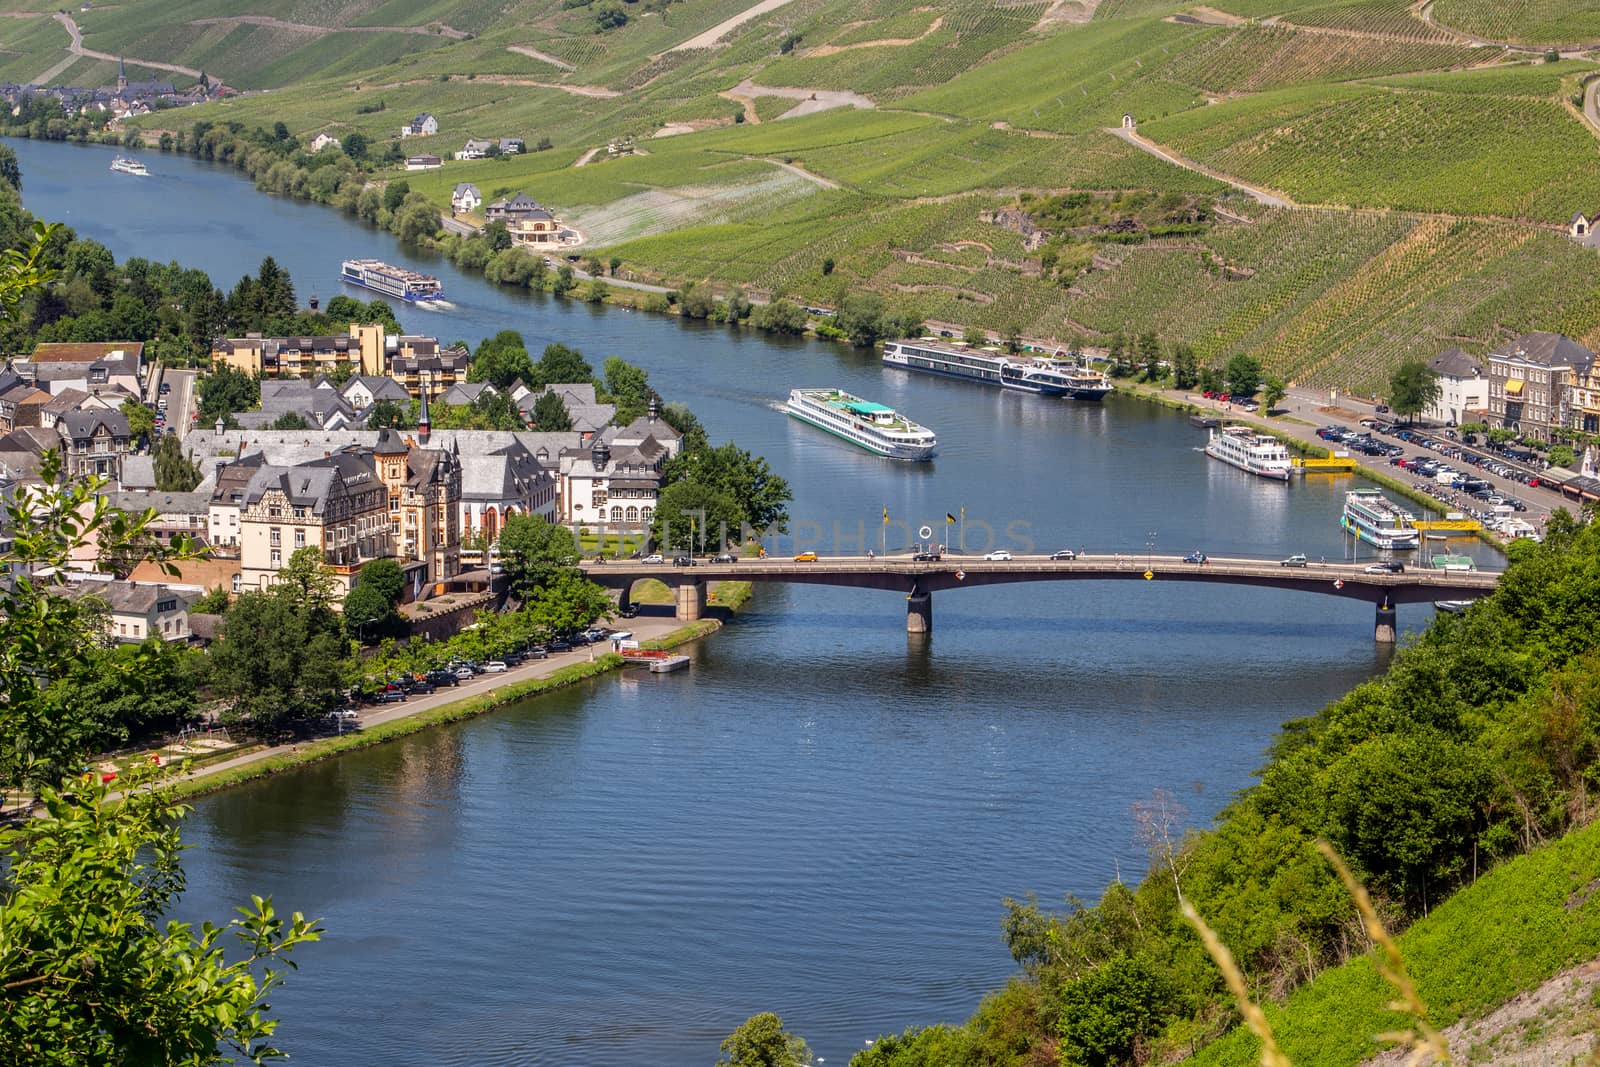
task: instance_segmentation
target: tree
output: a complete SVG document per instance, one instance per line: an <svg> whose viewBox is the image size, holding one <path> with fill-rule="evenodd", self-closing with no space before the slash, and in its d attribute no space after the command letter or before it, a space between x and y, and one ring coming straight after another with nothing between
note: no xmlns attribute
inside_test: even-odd
<svg viewBox="0 0 1600 1067"><path fill-rule="evenodd" d="M278 571L276 589L288 596L297 604L309 610L327 610L334 600L334 580L323 559L322 550L312 544L297 549L291 554L286 565Z"/></svg>
<svg viewBox="0 0 1600 1067"><path fill-rule="evenodd" d="M649 384L647 371L618 357L607 357L603 367L605 392L617 409L616 420L619 425L625 425L646 414L650 400L655 395Z"/></svg>
<svg viewBox="0 0 1600 1067"><path fill-rule="evenodd" d="M805 1067L812 1062L811 1052L803 1039L784 1030L781 1018L773 1013L762 1013L751 1017L722 1042L720 1064L729 1067Z"/></svg>
<svg viewBox="0 0 1600 1067"><path fill-rule="evenodd" d="M169 434L161 437L155 449L153 457L154 475L157 489L163 492L191 492L199 483L202 477L198 467L184 455L177 436Z"/></svg>
<svg viewBox="0 0 1600 1067"><path fill-rule="evenodd" d="M1145 380L1154 380L1160 377L1161 350L1159 339L1155 333L1147 331L1137 339L1137 360L1145 367Z"/></svg>
<svg viewBox="0 0 1600 1067"><path fill-rule="evenodd" d="M322 929L297 912L285 922L266 899L255 897L226 927L160 921L184 886L178 823L187 811L160 783L160 768L139 766L116 783L122 799L110 804L109 787L88 774L65 790L49 787L43 792L45 818L31 821L26 833L7 836L0 853L0 1047L7 1062L49 1065L100 1063L211 1065L231 1061L230 1054L256 1064L282 1054L269 1043L277 1023L267 1015L269 993L284 980L290 952L319 938Z"/></svg>
<svg viewBox="0 0 1600 1067"><path fill-rule="evenodd" d="M562 397L556 392L547 392L539 397L534 406L532 414L534 426L537 430L548 432L560 432L572 429L572 421Z"/></svg>
<svg viewBox="0 0 1600 1067"><path fill-rule="evenodd" d="M299 598L291 585L263 592L251 591L241 594L225 613L219 636L208 654L206 677L214 694L229 705L228 718L247 723L262 736L275 736L291 724L320 715L343 682L344 646L338 635L338 623L329 610L315 610Z"/></svg>
<svg viewBox="0 0 1600 1067"><path fill-rule="evenodd" d="M581 352L559 343L553 343L546 346L538 363L534 365L531 379L526 383L533 387L551 384L567 384L591 382L594 377L594 371Z"/></svg>
<svg viewBox="0 0 1600 1067"><path fill-rule="evenodd" d="M534 626L550 635L578 630L610 614L614 603L606 590L582 577L576 570L568 568L557 572L547 583L532 591L526 610Z"/></svg>
<svg viewBox="0 0 1600 1067"><path fill-rule="evenodd" d="M511 330L502 330L495 335L480 342L468 370L468 381L489 383L499 390L507 390L515 380L520 379L531 385L535 375L534 367L521 334Z"/></svg>
<svg viewBox="0 0 1600 1067"><path fill-rule="evenodd" d="M415 427L415 422L410 417L406 409L393 400L382 400L374 404L367 414L367 428L372 429L392 428L399 429L410 429Z"/></svg>
<svg viewBox="0 0 1600 1067"><path fill-rule="evenodd" d="M343 603L343 619L347 630L364 642L371 627L388 619L394 614L393 606L376 587L365 583L358 583L347 594Z"/></svg>
<svg viewBox="0 0 1600 1067"><path fill-rule="evenodd" d="M16 191L21 192L22 178L19 164L15 151L9 146L0 146L0 180L8 184Z"/></svg>
<svg viewBox="0 0 1600 1067"><path fill-rule="evenodd" d="M664 487L659 494L653 520L652 536L656 543L666 548L690 551L721 550L729 540L739 535L745 512L731 495L711 485L692 481L678 481Z"/></svg>
<svg viewBox="0 0 1600 1067"><path fill-rule="evenodd" d="M106 751L123 747L154 732L173 733L190 719L196 708L195 676L190 660L197 654L180 643L165 641L154 635L141 644L125 644L93 649L83 660L60 669L46 696L60 717L76 719L85 751Z"/></svg>
<svg viewBox="0 0 1600 1067"><path fill-rule="evenodd" d="M677 304L680 314L686 318L703 320L711 317L717 306L715 294L709 285L701 283L688 283L678 293Z"/></svg>
<svg viewBox="0 0 1600 1067"><path fill-rule="evenodd" d="M397 605L404 593L405 585L404 571L395 559L384 557L372 561L363 566L358 575L358 584L373 587L384 599L389 606Z"/></svg>
<svg viewBox="0 0 1600 1067"><path fill-rule="evenodd" d="M130 396L124 399L118 410L127 418L131 438L136 441L149 437L154 431L154 414L145 404Z"/></svg>
<svg viewBox="0 0 1600 1067"><path fill-rule="evenodd" d="M365 159L370 142L367 136L357 131L346 134L341 140L341 148L346 155L353 160L360 162Z"/></svg>
<svg viewBox="0 0 1600 1067"><path fill-rule="evenodd" d="M230 595L227 589L220 585L205 593L197 600L190 605L190 614L197 613L221 615L225 612L230 602Z"/></svg>
<svg viewBox="0 0 1600 1067"><path fill-rule="evenodd" d="M1180 389L1191 389L1199 382L1199 369L1198 360L1191 345L1186 342L1178 342L1172 347L1171 354L1175 386Z"/></svg>
<svg viewBox="0 0 1600 1067"><path fill-rule="evenodd" d="M969 325L964 330L962 340L968 345L974 347L982 347L989 344L989 337L987 331L981 327L974 325Z"/></svg>
<svg viewBox="0 0 1600 1067"><path fill-rule="evenodd" d="M852 293L846 296L839 313L837 323L856 347L871 347L882 336L886 309L883 300L874 293Z"/></svg>
<svg viewBox="0 0 1600 1067"><path fill-rule="evenodd" d="M1263 412L1270 416L1274 407L1283 401L1287 395L1287 386L1283 378L1276 376L1267 376L1264 381L1261 390L1261 404Z"/></svg>
<svg viewBox="0 0 1600 1067"><path fill-rule="evenodd" d="M1255 395L1260 388L1262 379L1262 371L1259 362L1252 357L1242 354L1237 354L1230 359L1223 372L1229 394L1236 398L1247 398Z"/></svg>
<svg viewBox="0 0 1600 1067"><path fill-rule="evenodd" d="M409 183L403 179L397 179L389 182L384 186L382 197L382 207L392 215L399 209L410 191Z"/></svg>
<svg viewBox="0 0 1600 1067"><path fill-rule="evenodd" d="M777 299L755 309L751 316L751 322L755 327L766 331L798 336L805 333L807 326L807 316L805 310L787 299Z"/></svg>
<svg viewBox="0 0 1600 1067"><path fill-rule="evenodd" d="M526 601L536 589L549 584L561 573L571 570L578 557L577 545L570 530L563 526L553 524L536 514L520 513L507 517L499 539L499 554L512 590Z"/></svg>
<svg viewBox="0 0 1600 1067"><path fill-rule="evenodd" d="M785 479L773 473L767 461L730 442L720 446L699 445L693 449L686 447L666 466L665 479L669 487L682 482L703 487L728 497L734 515L729 519L729 529L736 534L744 522L758 530L785 530L788 518L787 505L793 495ZM681 521L676 511L670 511L669 516L674 525ZM658 503L657 515L668 509ZM709 529L717 530L717 524L714 520Z"/></svg>
<svg viewBox="0 0 1600 1067"><path fill-rule="evenodd" d="M1409 420L1438 401L1442 393L1438 375L1419 359L1410 359L1402 362L1391 375L1389 383L1389 406L1395 414Z"/></svg>
<svg viewBox="0 0 1600 1067"><path fill-rule="evenodd" d="M307 430L309 426L305 418L297 412L290 411L283 414L268 424L267 429L285 431Z"/></svg>
<svg viewBox="0 0 1600 1067"><path fill-rule="evenodd" d="M198 422L207 426L232 413L253 410L259 403L260 393L259 384L254 378L229 366L221 366L200 380L199 391Z"/></svg>

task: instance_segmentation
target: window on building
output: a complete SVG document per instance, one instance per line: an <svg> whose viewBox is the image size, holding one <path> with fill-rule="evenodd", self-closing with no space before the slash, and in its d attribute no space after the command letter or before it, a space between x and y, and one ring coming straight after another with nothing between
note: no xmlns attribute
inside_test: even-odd
<svg viewBox="0 0 1600 1067"><path fill-rule="evenodd" d="M277 549L272 549L270 556L270 563L272 567L276 568L281 566L281 551Z"/></svg>
<svg viewBox="0 0 1600 1067"><path fill-rule="evenodd" d="M243 587L241 574L235 574L232 576L231 591L236 594L242 592Z"/></svg>
<svg viewBox="0 0 1600 1067"><path fill-rule="evenodd" d="M305 531L297 528L294 532L294 546L298 549L306 546L306 542Z"/></svg>
<svg viewBox="0 0 1600 1067"><path fill-rule="evenodd" d="M270 530L269 540L269 544L275 547L281 545L281 532L280 528L275 527Z"/></svg>

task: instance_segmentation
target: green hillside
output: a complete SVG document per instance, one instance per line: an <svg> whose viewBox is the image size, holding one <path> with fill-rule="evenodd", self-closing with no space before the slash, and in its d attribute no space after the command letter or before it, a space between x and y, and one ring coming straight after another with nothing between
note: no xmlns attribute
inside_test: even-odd
<svg viewBox="0 0 1600 1067"><path fill-rule="evenodd" d="M176 60L263 94L139 121L146 129L182 131L197 120L269 127L283 120L297 136L360 131L382 150L409 116L429 110L443 126L426 148L446 156L472 135L548 138L554 149L519 158L460 163L406 180L442 205L456 182L474 181L490 196L521 189L541 199L644 281L705 281L831 305L861 287L911 315L1093 345L1117 331L1154 331L1219 363L1240 349L1304 383L1374 389L1397 359L1455 344L1480 352L1521 330L1550 327L1600 341L1592 254L1567 243L1559 228L1573 211L1600 209L1600 138L1575 103L1599 63L1473 43L1467 33L1531 42L1590 17L1584 3L1491 5L1441 0L1432 23L1401 0L1219 0L1205 9L1168 1L792 0L709 39L694 39L748 9L751 1L401 0L337 5L326 0L135 0L79 15L89 45L140 59ZM1219 196L1220 212L1178 238L1110 241L1101 233L1055 235L1047 264L1014 224L982 221L1033 196L1073 190ZM18 45L0 68L37 71L65 41L59 24L24 18L0 27ZM1107 131L1131 113L1143 138L1197 165L1184 170ZM1295 206L1264 207L1209 174L1241 180ZM605 145L632 137L642 154L609 159ZM602 30L608 8L626 23Z"/></svg>

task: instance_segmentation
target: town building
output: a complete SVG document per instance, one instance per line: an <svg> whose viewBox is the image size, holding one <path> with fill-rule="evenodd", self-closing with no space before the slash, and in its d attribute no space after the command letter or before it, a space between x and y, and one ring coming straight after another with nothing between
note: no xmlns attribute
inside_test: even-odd
<svg viewBox="0 0 1600 1067"><path fill-rule="evenodd" d="M105 614L105 632L110 639L120 643L140 643L152 637L168 642L189 640L188 609L195 597L167 586L121 581L83 580L69 583L62 590L63 595L95 607Z"/></svg>
<svg viewBox="0 0 1600 1067"><path fill-rule="evenodd" d="M341 429L355 427L362 422L361 413L326 376L320 376L313 380L303 379L263 380L260 384L261 397L259 410L234 414L235 421L244 429L266 428L286 416L297 416L311 429Z"/></svg>
<svg viewBox="0 0 1600 1067"><path fill-rule="evenodd" d="M388 401L404 407L412 398L406 387L395 378L383 376L354 376L339 390L346 402L355 410L364 412L380 401Z"/></svg>
<svg viewBox="0 0 1600 1067"><path fill-rule="evenodd" d="M313 155L327 149L333 149L337 150L342 147L340 139L324 132L311 139L309 150Z"/></svg>
<svg viewBox="0 0 1600 1067"><path fill-rule="evenodd" d="M400 129L400 138L433 136L439 132L439 125L437 119L429 113L424 113L418 115Z"/></svg>
<svg viewBox="0 0 1600 1067"><path fill-rule="evenodd" d="M1574 377L1567 389L1568 397L1567 408L1570 428L1583 434L1600 434L1600 361L1596 361Z"/></svg>
<svg viewBox="0 0 1600 1067"><path fill-rule="evenodd" d="M143 395L143 342L65 342L39 344L30 355L13 363L12 368L27 383L54 394L70 388L94 395L113 392L120 397Z"/></svg>
<svg viewBox="0 0 1600 1067"><path fill-rule="evenodd" d="M120 489L101 494L108 505L130 514L141 514L148 510L155 512L154 517L146 527L146 533L157 542L169 547L176 538L189 538L200 548L209 547L208 516L211 493L202 491L188 492L168 492L153 488L131 489L125 479ZM136 457L129 456L125 462L130 464Z"/></svg>
<svg viewBox="0 0 1600 1067"><path fill-rule="evenodd" d="M442 168L442 161L439 156L430 154L421 154L406 157L404 169L408 171L422 171Z"/></svg>
<svg viewBox="0 0 1600 1067"><path fill-rule="evenodd" d="M456 447L429 448L430 432L426 401L414 443L390 428L381 431L371 453L380 477L388 491L388 512L391 529L391 542L401 559L425 564L417 578L431 584L443 583L460 572L462 468Z"/></svg>
<svg viewBox="0 0 1600 1067"><path fill-rule="evenodd" d="M368 455L344 450L294 466L262 465L256 469L240 500L240 570L242 588L266 590L276 583L279 572L297 549L312 546L320 550L341 597L348 591L361 566L375 559L392 556L389 494Z"/></svg>
<svg viewBox="0 0 1600 1067"><path fill-rule="evenodd" d="M510 395L525 420L535 429L544 429L533 424L534 411L539 399L549 392L560 396L571 422L571 429L585 435L585 440L611 424L616 415L616 405L598 401L593 383L553 384L532 391L519 380L510 387Z"/></svg>
<svg viewBox="0 0 1600 1067"><path fill-rule="evenodd" d="M49 393L25 382L12 366L8 365L0 370L0 435L7 434L20 426L39 426L40 410L50 399Z"/></svg>
<svg viewBox="0 0 1600 1067"><path fill-rule="evenodd" d="M1538 440L1551 440L1552 430L1569 426L1568 389L1590 371L1595 354L1566 336L1535 331L1495 348L1488 355L1488 403L1490 423Z"/></svg>
<svg viewBox="0 0 1600 1067"><path fill-rule="evenodd" d="M455 186L451 199L452 213L457 215L474 213L482 203L482 196L477 186L471 183L459 183Z"/></svg>
<svg viewBox="0 0 1600 1067"><path fill-rule="evenodd" d="M1421 413L1424 419L1436 422L1454 424L1477 421L1487 416L1489 409L1488 377L1483 363L1460 349L1452 347L1430 360L1427 366L1436 376L1440 389L1439 397Z"/></svg>
<svg viewBox="0 0 1600 1067"><path fill-rule="evenodd" d="M612 427L595 436L586 447L561 452L558 503L562 522L570 525L603 524L615 528L641 527L651 523L664 479L665 462L678 454L681 447L681 434L659 417L659 405L653 400L648 414L624 427Z"/></svg>
<svg viewBox="0 0 1600 1067"><path fill-rule="evenodd" d="M241 510L252 479L265 462L260 452L233 461L220 463L216 469L207 509L207 527L209 543L216 548L237 549L241 543Z"/></svg>
<svg viewBox="0 0 1600 1067"><path fill-rule="evenodd" d="M55 424L64 452L64 466L69 475L81 477L89 476L119 479L122 460L132 448L127 417L116 411L79 411L63 414Z"/></svg>
<svg viewBox="0 0 1600 1067"><path fill-rule="evenodd" d="M213 339L211 350L212 365L225 365L248 375L265 378L333 375L345 366L357 374L376 375L385 373L386 338L384 328L377 324L364 325L352 323L347 335L287 337L265 337L258 333L248 333L243 338Z"/></svg>
<svg viewBox="0 0 1600 1067"><path fill-rule="evenodd" d="M388 372L390 377L401 385L413 399L419 399L425 394L435 401L448 390L466 380L472 357L465 344L442 347L436 338L407 335L396 339L388 349Z"/></svg>
<svg viewBox="0 0 1600 1067"><path fill-rule="evenodd" d="M469 406L485 394L494 394L499 393L491 383L459 381L439 394L437 398L438 403L453 407Z"/></svg>
<svg viewBox="0 0 1600 1067"><path fill-rule="evenodd" d="M538 202L524 193L518 192L512 197L495 201L486 208L485 217L489 222L500 221L509 223L546 210Z"/></svg>

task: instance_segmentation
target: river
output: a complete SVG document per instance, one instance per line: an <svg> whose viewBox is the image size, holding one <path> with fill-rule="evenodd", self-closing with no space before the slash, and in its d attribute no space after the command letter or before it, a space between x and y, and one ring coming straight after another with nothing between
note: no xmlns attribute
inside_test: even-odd
<svg viewBox="0 0 1600 1067"><path fill-rule="evenodd" d="M1130 807L1166 788L1198 827L1248 783L1279 723L1312 711L1384 667L1370 606L1291 592L1153 583L1030 585L938 593L932 642L909 645L899 594L820 588L760 588L741 618L693 651L693 669L674 676L613 675L500 712L201 800L189 825L187 914L222 919L253 891L324 920L329 933L275 997L282 1044L306 1064L709 1065L721 1038L756 1010L775 1010L834 1065L878 1033L964 1017L1014 969L1000 936L1001 898L1036 891L1047 904L1144 871ZM301 295L333 296L342 258L371 255L439 274L457 308L444 313L401 310L407 328L472 341L509 327L537 346L560 339L599 361L614 353L645 366L659 391L694 408L712 434L763 454L794 486L794 517L875 548L883 509L913 527L965 512L970 547L986 548L986 523L1007 547L1084 548L1171 559L1185 552L1344 555L1337 517L1348 478L1270 485L1204 458L1201 434L1172 412L1122 398L1081 406L883 370L868 353L495 289L330 209L260 196L233 170L149 151L147 179L109 173L109 149L17 141L28 208L131 255L201 267L225 288L269 254L291 272ZM797 386L835 385L902 409L940 434L941 455L922 466L883 462L783 416L774 404ZM1424 609L1401 608L1401 626L1422 626Z"/></svg>

